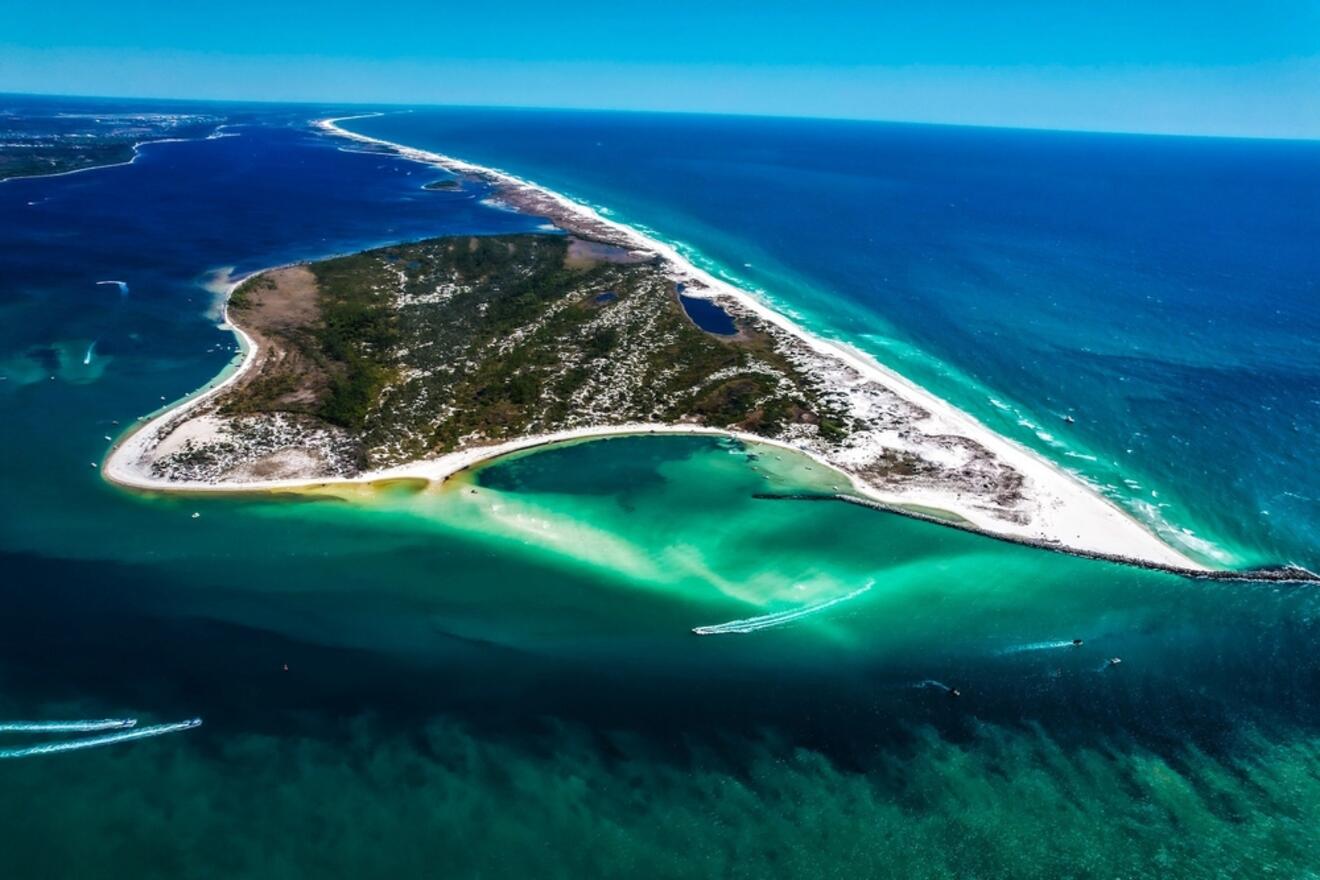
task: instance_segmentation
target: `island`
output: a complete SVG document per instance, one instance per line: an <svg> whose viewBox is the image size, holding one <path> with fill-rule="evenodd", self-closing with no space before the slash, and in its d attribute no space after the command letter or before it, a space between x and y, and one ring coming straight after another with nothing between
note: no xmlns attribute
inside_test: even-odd
<svg viewBox="0 0 1320 880"><path fill-rule="evenodd" d="M968 415L852 348L813 336L759 300L693 266L667 245L534 184L498 171L352 134L325 120L325 131L419 160L513 209L548 219L555 231L511 235L443 237L262 271L232 284L224 315L244 346L242 364L215 386L141 423L113 447L101 471L112 483L160 491L248 491L413 477L439 482L474 463L512 451L569 439L632 433L716 433L803 452L838 473L837 491L805 500L843 500L925 518L1021 543L1196 575L1211 574L1206 566L1167 543L1079 478L991 431ZM1264 576L1286 580L1291 570Z"/></svg>
<svg viewBox="0 0 1320 880"><path fill-rule="evenodd" d="M568 235L528 235L440 238L261 273L239 284L229 299L228 318L256 343L254 367L205 405L189 410L151 453L150 472L165 481L215 483L353 477L471 448L568 431L655 424L725 428L787 442L800 437L831 448L847 438L853 424L844 399L800 365L791 348L752 315L744 316L736 332L722 336L702 330L686 313L676 287L653 256ZM895 454L868 467L871 480L918 467L912 458ZM1004 506L1013 503L1014 481L998 476Z"/></svg>

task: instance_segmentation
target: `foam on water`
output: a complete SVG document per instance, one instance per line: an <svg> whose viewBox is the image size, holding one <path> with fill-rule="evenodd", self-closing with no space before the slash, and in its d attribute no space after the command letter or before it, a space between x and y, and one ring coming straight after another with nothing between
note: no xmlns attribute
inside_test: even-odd
<svg viewBox="0 0 1320 880"><path fill-rule="evenodd" d="M693 627L692 632L698 635L744 634L791 623L857 597L869 591L875 583L873 579L862 587L847 594L798 609L780 612L713 625Z"/></svg>
<svg viewBox="0 0 1320 880"><path fill-rule="evenodd" d="M944 683L933 679L926 679L916 683L912 687L920 689L934 689L942 691L946 693L952 693L953 689Z"/></svg>
<svg viewBox="0 0 1320 880"><path fill-rule="evenodd" d="M1154 488L1170 503L1162 518L1190 529L1243 564L1309 557L1316 527L1303 516L1244 517L1223 511L1259 509L1254 488L1291 484L1292 454L1278 438L1311 436L1313 360L1303 357L1316 314L1306 293L1314 262L1307 206L1317 185L1312 148L1207 140L1175 143L1113 136L994 132L961 135L914 127L851 127L846 131L824 123L752 123L582 115L551 127L538 118L475 111L439 110L380 116L348 125L363 134L455 156L537 180L671 246L697 267L758 295L814 334L856 345L1013 440L1077 472L1130 512ZM1208 385L1202 356L1180 354L1167 329L1207 334L1197 350L1228 356ZM1264 278L1269 309L1250 309L1240 296L1251 276ZM1247 366L1275 377L1268 395L1239 379ZM582 164L583 148L608 130L612 149ZM1111 253L1133 251L1117 275L1106 274ZM1001 201L1022 209L1010 217L976 208ZM1273 431L1238 432L1245 419L1268 421ZM719 163L692 161L706 150L723 157ZM1031 302L1033 321L1015 318L1024 302ZM1182 321L1203 312L1214 320L1193 326ZM1187 423L1207 426L1190 437L1178 433ZM1154 430L1139 440L1127 436L1131 426ZM904 211L876 209L900 197ZM1016 185L1023 179L1041 183L1040 191ZM1204 408L1215 407L1216 420L1204 422ZM759 161L768 150L784 164ZM795 211L774 210L787 200Z"/></svg>
<svg viewBox="0 0 1320 880"><path fill-rule="evenodd" d="M112 285L117 287L121 296L127 296L129 293L129 286L126 281L118 280L103 280L95 282L98 285Z"/></svg>
<svg viewBox="0 0 1320 880"><path fill-rule="evenodd" d="M146 727L79 739L0 750L0 759L23 758L41 755L86 749L189 730L202 725L202 719L195 718L184 721Z"/></svg>
<svg viewBox="0 0 1320 880"><path fill-rule="evenodd" d="M95 772L37 761L7 764L0 842L10 876L58 876L76 871L146 878L188 863L223 839L228 872L256 878L331 859L351 875L416 874L418 864L452 864L454 874L575 876L646 863L662 874L997 876L1147 876L1249 875L1268 864L1281 876L1304 876L1313 864L1320 810L1314 693L1315 591L1197 582L1032 551L838 504L800 508L751 501L736 457L703 455L699 469L674 456L602 481L610 440L570 467L551 457L558 485L496 496L502 515L481 508L491 489L398 497L447 501L458 527L438 529L409 513L284 499L144 500L103 491L84 465L108 417L128 423L150 404L206 382L228 353L196 358L216 337L193 305L162 299L150 323L129 309L76 309L106 252L152 253L152 290L183 289L222 252L245 269L367 246L385 235L426 237L388 186L389 215L350 200L370 191L370 158L313 149L305 164L272 162L275 173L214 187L218 166L160 163L82 180L79 197L101 207L123 204L168 232L170 247L150 247L156 228L104 221L76 239L29 211L0 240L52 316L69 300L68 327L16 305L3 385L49 383L50 338L70 339L56 375L89 374L122 357L95 395L51 383L0 399L15 430L5 452L15 478L3 536L7 568L0 664L13 717L69 717L69 699L98 705L87 670L141 693L185 694L196 707L167 715L225 713L232 728L215 748L130 748L92 756ZM839 595L875 576L887 587L840 613L756 639L691 641L688 630L706 607L732 607L746 616ZM1042 401L1010 385L1001 392L1069 444L1100 456L1099 481L1127 490L1109 464L1124 448L1083 431L1111 417L1079 393ZM999 647L1052 634L1104 634L1103 653L1124 656L1122 667L1093 673L1104 656L1048 653L984 662ZM1262 505L1303 518L1308 508L1270 491L1254 506L1227 506L1246 523ZM591 839L601 845L563 852L577 863L547 866L544 839ZM1004 675L1006 666L1067 660L1083 675ZM197 188L122 197L186 172ZM324 223L342 212L363 226L362 243ZM1050 420L1068 402L1088 406L1074 428ZM816 578L839 586L795 600L787 590ZM981 396L994 425L1037 441ZM944 678L972 697L966 714L929 711L958 704ZM656 751L691 739L694 757L667 761ZM915 361L915 348L874 337L876 349ZM543 717L574 724L556 738L539 738ZM82 367L89 338L119 342ZM140 388L140 375L174 375L178 386ZM282 189L319 162L336 172ZM922 732L910 749L890 736L910 724ZM205 532L186 524L193 503L204 503ZM454 715L420 734L414 716ZM1309 499L1320 495L1301 479L1281 484ZM596 545L597 534L626 537L618 551ZM1174 459L1145 446L1130 461ZM1259 717L1262 733L1224 740ZM1132 473L1146 486L1170 485L1158 474ZM867 847L838 828L868 828ZM77 828L77 863L70 864L69 827ZM194 224L198 198L215 207ZM730 739L765 728L770 740ZM253 812L250 790L270 793ZM369 714L348 724L346 706ZM691 829L677 848L671 830Z"/></svg>
<svg viewBox="0 0 1320 880"><path fill-rule="evenodd" d="M1060 641L1044 641L1012 646L999 651L999 655L1009 655L1028 652L1060 649L1074 647L1081 647L1070 640L1062 640Z"/></svg>
<svg viewBox="0 0 1320 880"><path fill-rule="evenodd" d="M43 732L87 732L131 728L137 725L137 719L109 719L65 721L22 721L0 722L0 732L22 732L26 733Z"/></svg>

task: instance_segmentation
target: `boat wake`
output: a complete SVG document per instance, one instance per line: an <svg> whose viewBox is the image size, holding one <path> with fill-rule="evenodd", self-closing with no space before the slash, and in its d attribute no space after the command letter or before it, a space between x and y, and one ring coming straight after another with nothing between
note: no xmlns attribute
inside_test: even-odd
<svg viewBox="0 0 1320 880"><path fill-rule="evenodd" d="M742 634L754 632L791 623L862 595L871 589L876 581L870 580L862 587L844 595L801 608L713 625L694 627L691 632L698 635Z"/></svg>
<svg viewBox="0 0 1320 880"><path fill-rule="evenodd" d="M14 722L25 727L5 726L4 730L23 730L33 732L121 729L117 732L107 733L89 737L0 750L0 759L22 758L91 748L163 735L191 729L202 725L202 719L196 718L184 721L138 728L133 728L137 721L132 719L78 722Z"/></svg>
<svg viewBox="0 0 1320 880"><path fill-rule="evenodd" d="M87 348L83 360L83 365L90 365L93 357L96 341L94 340Z"/></svg>
<svg viewBox="0 0 1320 880"><path fill-rule="evenodd" d="M115 729L122 729L136 727L137 719L110 719L67 721L26 721L0 722L0 732L91 732Z"/></svg>
<svg viewBox="0 0 1320 880"><path fill-rule="evenodd" d="M1044 641L1012 646L1003 649L998 652L1001 656L1030 652L1077 647L1081 646L1080 640L1066 640L1062 641Z"/></svg>
<svg viewBox="0 0 1320 880"><path fill-rule="evenodd" d="M913 688L921 689L925 689L929 688L938 690L950 694L955 693L955 689L944 683L933 679L927 679L912 685Z"/></svg>

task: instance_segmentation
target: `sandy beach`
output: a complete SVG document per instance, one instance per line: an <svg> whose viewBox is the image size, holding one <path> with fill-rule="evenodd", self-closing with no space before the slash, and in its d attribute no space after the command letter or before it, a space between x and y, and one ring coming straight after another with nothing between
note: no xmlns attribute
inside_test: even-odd
<svg viewBox="0 0 1320 880"><path fill-rule="evenodd" d="M563 229L658 256L666 273L691 296L710 298L738 314L753 315L797 341L812 370L844 390L859 408L872 405L876 386L910 404L920 412L918 441L901 433L868 433L843 452L825 456L809 442L776 442L765 437L694 425L636 424L589 427L529 436L496 445L473 446L435 458L355 475L345 481L359 483L407 477L439 481L478 462L534 446L591 437L655 433L732 435L756 443L778 445L807 454L838 472L855 493L891 506L912 505L950 511L985 533L1086 552L1126 558L1182 570L1205 570L1205 566L1169 545L1078 477L983 426L980 422L851 346L815 337L750 294L716 278L689 263L673 247L606 218L594 210L516 176L454 158L402 146L344 130L335 123L359 116L318 121L317 125L328 134L396 151L399 155L460 175L480 178L496 185L500 199L520 210L546 217ZM899 448L931 438L961 438L972 441L1023 477L1022 522L1009 521L953 488L919 484L897 490L878 488L848 471L875 457L884 448ZM193 410L239 380L257 359L257 342L234 326L243 346L244 362L222 382L143 423L110 451L101 470L106 479L124 486L149 490L203 492L293 489L335 481L299 479L209 483L159 479L144 465L165 429L175 426ZM949 448L928 445L913 449L935 459L949 454Z"/></svg>

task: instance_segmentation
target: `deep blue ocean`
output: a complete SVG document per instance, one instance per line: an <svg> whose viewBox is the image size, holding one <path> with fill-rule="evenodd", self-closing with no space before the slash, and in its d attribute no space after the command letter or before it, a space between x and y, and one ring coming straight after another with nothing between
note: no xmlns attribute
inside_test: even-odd
<svg viewBox="0 0 1320 880"><path fill-rule="evenodd" d="M853 343L1011 437L1087 477L1167 536L1208 561L1237 565L1291 561L1320 567L1320 331L1320 143L1062 133L855 122L617 113L420 109L345 122L351 130L507 170L584 201L681 247L697 262L762 294L821 333Z"/></svg>
<svg viewBox="0 0 1320 880"><path fill-rule="evenodd" d="M447 489L205 497L132 493L107 485L93 465L136 419L206 384L234 362L234 336L217 325L217 277L414 238L542 230L544 222L491 205L484 185L426 191L435 170L314 131L309 121L351 109L205 105L233 121L214 139L144 145L133 164L0 186L0 721L135 717L144 725L202 717L200 728L157 738L0 763L0 878L361 877L1138 877L1309 876L1320 847L1320 594L1311 585L1209 583L1026 548L849 505L770 503L753 496L809 478L768 456L755 463L716 438L640 437L551 448L494 462ZM1317 145L985 131L894 125L647 115L452 110L403 113L349 123L363 132L511 169L645 226L824 332L858 345L1024 443L1091 477L1140 514L1139 501L1243 563L1317 559L1317 230ZM0 132L62 113L195 112L197 105L0 97ZM855 597L782 627L697 639L691 628L800 610L814 596ZM34 738L0 730L0 753Z"/></svg>

